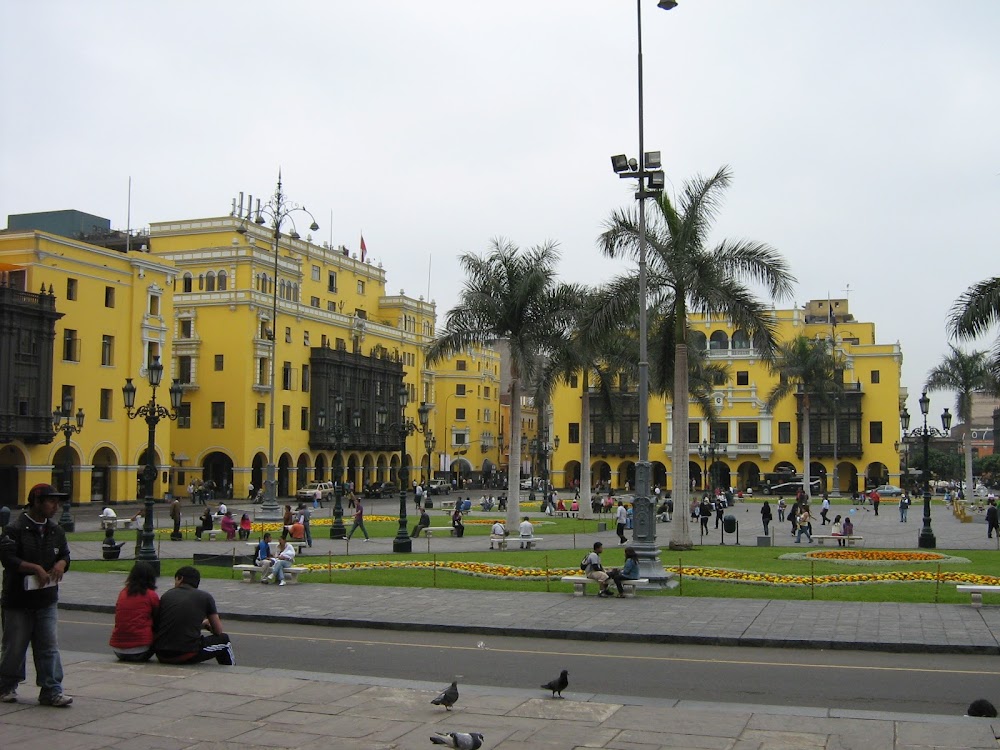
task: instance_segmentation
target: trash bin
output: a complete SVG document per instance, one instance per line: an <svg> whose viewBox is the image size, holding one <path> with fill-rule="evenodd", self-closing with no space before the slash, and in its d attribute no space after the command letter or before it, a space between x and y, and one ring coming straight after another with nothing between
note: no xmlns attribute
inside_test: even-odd
<svg viewBox="0 0 1000 750"><path fill-rule="evenodd" d="M723 528L724 532L729 533L735 533L737 529L737 521L734 515L730 514L723 517Z"/></svg>
<svg viewBox="0 0 1000 750"><path fill-rule="evenodd" d="M771 547L771 537L758 535L757 538L757 547Z"/></svg>
<svg viewBox="0 0 1000 750"><path fill-rule="evenodd" d="M599 521L597 524L597 530L598 532L602 532L607 531L608 526L607 522L603 521Z"/></svg>

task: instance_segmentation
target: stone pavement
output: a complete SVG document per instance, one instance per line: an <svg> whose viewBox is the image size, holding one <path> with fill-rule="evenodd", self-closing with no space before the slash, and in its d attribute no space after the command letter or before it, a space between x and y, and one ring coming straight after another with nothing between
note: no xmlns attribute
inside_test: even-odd
<svg viewBox="0 0 1000 750"><path fill-rule="evenodd" d="M405 750L434 747L428 739L433 732L481 731L486 750L582 750L586 748L661 750L684 748L717 748L731 750L773 750L798 748L915 750L919 748L998 749L1000 721L962 717L735 704L708 704L681 700L641 699L567 691L565 701L542 697L540 691L460 685L461 698L451 713L428 703L442 685L386 679L209 664L185 666L118 664L111 655L63 652L67 690L76 701L67 709L43 708L33 702L33 674L21 689L22 703L0 705L0 747L22 750L88 750L107 747L117 750L249 750L280 747L301 750Z"/></svg>

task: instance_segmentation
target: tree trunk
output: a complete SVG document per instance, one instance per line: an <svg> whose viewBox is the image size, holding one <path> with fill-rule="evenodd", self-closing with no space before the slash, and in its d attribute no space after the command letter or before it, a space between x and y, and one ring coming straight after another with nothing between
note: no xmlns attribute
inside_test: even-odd
<svg viewBox="0 0 1000 750"><path fill-rule="evenodd" d="M966 423L968 427L963 438L963 448L965 467L965 477L966 487L965 494L966 498L971 500L975 495L975 488L973 482L973 456L971 434L971 420Z"/></svg>
<svg viewBox="0 0 1000 750"><path fill-rule="evenodd" d="M802 436L801 434L803 449L803 490L806 496L807 500L811 497L811 454L810 431L810 418L811 406L809 400L808 394L804 393L803 396L802 419Z"/></svg>
<svg viewBox="0 0 1000 750"><path fill-rule="evenodd" d="M589 369L585 367L581 378L583 390L581 398L581 442L582 446L581 457L580 486L580 517L585 518L593 517L592 509L591 474L590 408L589 395Z"/></svg>
<svg viewBox="0 0 1000 750"><path fill-rule="evenodd" d="M675 369L673 403L672 442L672 496L674 507L669 548L673 550L689 550L693 547L689 527L689 504L690 492L688 440L689 403L688 396L688 359L686 343L677 343L675 350ZM677 341L684 341L684 337L680 336Z"/></svg>
<svg viewBox="0 0 1000 750"><path fill-rule="evenodd" d="M508 443L510 447L508 477L506 524L509 532L514 535L520 522L519 496L520 486L521 445L519 432L521 419L521 391L519 377L512 375L510 389L511 404L510 413L510 434Z"/></svg>

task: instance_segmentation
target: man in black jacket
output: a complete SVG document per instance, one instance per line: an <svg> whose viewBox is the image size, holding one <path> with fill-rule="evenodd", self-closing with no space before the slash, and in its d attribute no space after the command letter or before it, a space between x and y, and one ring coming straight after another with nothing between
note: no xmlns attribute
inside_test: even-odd
<svg viewBox="0 0 1000 750"><path fill-rule="evenodd" d="M7 527L0 541L0 561L3 567L3 589L0 598L3 620L2 648L0 652L0 702L17 703L16 687L26 679L25 660L30 642L39 690L39 704L56 707L68 707L74 700L62 692L63 673L57 639L57 611L58 585L70 563L70 553L64 531L52 519L64 495L48 484L37 484L29 492L27 510Z"/></svg>

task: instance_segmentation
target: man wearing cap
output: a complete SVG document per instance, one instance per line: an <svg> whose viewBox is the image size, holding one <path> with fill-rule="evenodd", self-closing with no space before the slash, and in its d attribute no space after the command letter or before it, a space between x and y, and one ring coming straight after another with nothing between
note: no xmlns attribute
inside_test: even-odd
<svg viewBox="0 0 1000 750"><path fill-rule="evenodd" d="M66 496L47 484L37 484L29 491L27 509L7 527L0 541L0 561L3 567L3 587L0 599L3 621L2 648L0 652L0 702L17 703L17 686L26 679L25 665L28 645L31 644L39 694L38 701L42 706L67 707L74 700L62 692L63 673L57 639L57 610L58 584L70 563L70 554L64 530L51 519L59 508L59 500Z"/></svg>

